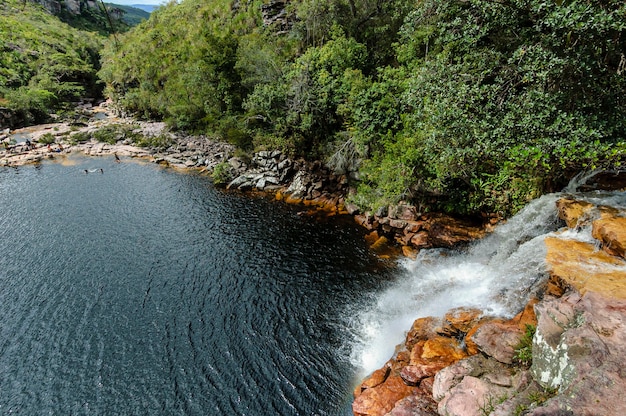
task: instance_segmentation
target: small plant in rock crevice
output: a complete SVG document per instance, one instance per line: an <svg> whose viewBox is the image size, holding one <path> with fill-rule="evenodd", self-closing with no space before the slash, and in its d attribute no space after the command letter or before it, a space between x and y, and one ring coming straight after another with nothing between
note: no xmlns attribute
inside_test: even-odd
<svg viewBox="0 0 626 416"><path fill-rule="evenodd" d="M515 351L513 358L516 363L522 366L529 367L532 363L532 348L533 338L536 331L536 326L534 325L526 324L526 329L524 334L520 340L519 344L516 346Z"/></svg>

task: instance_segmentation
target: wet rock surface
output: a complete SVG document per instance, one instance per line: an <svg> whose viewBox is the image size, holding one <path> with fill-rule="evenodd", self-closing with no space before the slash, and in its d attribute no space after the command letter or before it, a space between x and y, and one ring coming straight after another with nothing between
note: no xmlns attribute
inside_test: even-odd
<svg viewBox="0 0 626 416"><path fill-rule="evenodd" d="M380 409L390 409L387 414L403 414L461 416L560 415L611 415L626 414L626 400L622 397L626 386L626 373L622 365L626 352L626 267L621 249L624 212L619 208L599 207L592 203L567 198L557 202L561 218L571 227L545 239L547 269L551 277L537 299L533 299L516 317L506 320L483 316L480 311L460 309L451 310L444 318L429 317L417 319L408 333L404 344L397 347L395 356L355 390L354 414L385 414L380 411L368 413L361 395L377 396ZM376 392L388 377L397 373L406 386L415 388L407 393L407 397L392 403L398 397ZM420 403L411 414L409 403ZM590 240L592 227L596 242Z"/></svg>

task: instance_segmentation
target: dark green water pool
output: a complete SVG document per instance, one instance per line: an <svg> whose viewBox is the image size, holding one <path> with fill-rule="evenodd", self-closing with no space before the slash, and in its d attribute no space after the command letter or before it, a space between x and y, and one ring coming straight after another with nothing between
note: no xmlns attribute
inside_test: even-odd
<svg viewBox="0 0 626 416"><path fill-rule="evenodd" d="M112 158L82 158L16 169L0 168L0 414L50 415L350 415L351 394L359 369L349 362L355 335L352 319L369 296L379 290L392 270L367 253L360 230L349 221L317 221L297 214L297 208L262 198L251 198L215 190L204 176L172 172L152 165L128 162L116 164Z"/></svg>

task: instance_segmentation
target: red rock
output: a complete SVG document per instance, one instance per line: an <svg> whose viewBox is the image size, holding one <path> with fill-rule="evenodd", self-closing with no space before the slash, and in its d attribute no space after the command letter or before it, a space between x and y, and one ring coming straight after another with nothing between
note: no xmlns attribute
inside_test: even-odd
<svg viewBox="0 0 626 416"><path fill-rule="evenodd" d="M445 363L439 362L438 363L434 363L415 365L409 365L402 368L400 375L407 385L416 386L424 379L429 377L433 377L438 371L445 367Z"/></svg>
<svg viewBox="0 0 626 416"><path fill-rule="evenodd" d="M517 325L494 320L479 327L477 331L473 334L472 339L476 344L479 350L501 362L507 364L512 364L516 346L518 345L523 334L523 332Z"/></svg>
<svg viewBox="0 0 626 416"><path fill-rule="evenodd" d="M596 292L588 291L584 296L576 292L571 292L559 299L552 299L540 303L537 308L539 319L533 350L538 355L533 360L531 370L542 386L559 387L559 394L530 414L535 416L563 414L562 409L575 409L575 415L626 415L626 401L623 396L626 389L626 372L624 368L624 358L626 354L626 300L606 297Z"/></svg>
<svg viewBox="0 0 626 416"><path fill-rule="evenodd" d="M467 359L461 360L439 371L435 377L432 389L434 399L438 401L442 400L445 395L454 387L460 383L465 376L473 374L476 368L484 367L488 359L481 355L476 355Z"/></svg>
<svg viewBox="0 0 626 416"><path fill-rule="evenodd" d="M431 245L429 241L429 233L426 231L422 231L418 232L414 235L413 236L410 241L411 245L412 245L417 248L426 248L431 247Z"/></svg>
<svg viewBox="0 0 626 416"><path fill-rule="evenodd" d="M395 219L407 220L411 221L417 219L417 211L416 207L401 202L401 203L395 206L390 206L388 210L388 217Z"/></svg>
<svg viewBox="0 0 626 416"><path fill-rule="evenodd" d="M398 401L413 394L418 388L412 387L406 385L400 376L391 375L381 384L375 387L364 390L354 401L352 405L353 412L355 416L382 416L390 412Z"/></svg>
<svg viewBox="0 0 626 416"><path fill-rule="evenodd" d="M424 221L407 221L407 225L405 226L404 231L406 233L416 233L421 230L423 225L424 225Z"/></svg>
<svg viewBox="0 0 626 416"><path fill-rule="evenodd" d="M389 225L393 228L399 229L402 230L406 227L408 223L404 220L392 219L389 221Z"/></svg>
<svg viewBox="0 0 626 416"><path fill-rule="evenodd" d="M417 391L416 393L397 402L393 409L385 416L430 416L437 415L437 404L428 393Z"/></svg>
<svg viewBox="0 0 626 416"><path fill-rule="evenodd" d="M453 247L461 243L466 243L485 236L485 230L481 226L477 226L451 217L441 216L432 219L429 228L428 226L430 241L434 247Z"/></svg>
<svg viewBox="0 0 626 416"><path fill-rule="evenodd" d="M474 377L468 375L464 377L460 383L449 391L439 403L438 408L439 414L444 414L447 416L478 416L484 414L484 409L489 409L490 400L495 400L506 393L506 389L494 387L481 379Z"/></svg>
<svg viewBox="0 0 626 416"><path fill-rule="evenodd" d="M433 386L435 378L436 377L427 377L420 382L419 386L424 392L428 394L432 397L433 391Z"/></svg>

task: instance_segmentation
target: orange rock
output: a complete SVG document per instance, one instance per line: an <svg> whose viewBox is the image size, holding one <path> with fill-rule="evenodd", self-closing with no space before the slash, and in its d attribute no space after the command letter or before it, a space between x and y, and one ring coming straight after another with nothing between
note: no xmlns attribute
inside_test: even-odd
<svg viewBox="0 0 626 416"><path fill-rule="evenodd" d="M588 219L589 214L594 209L594 205L588 202L576 200L569 198L563 198L558 200L556 204L560 218L566 222L568 228L575 228L580 225L583 225Z"/></svg>
<svg viewBox="0 0 626 416"><path fill-rule="evenodd" d="M383 383L388 377L391 371L390 367L386 366L382 368L377 370L376 370L367 378L356 388L354 393L355 397L361 394L364 390L375 387Z"/></svg>
<svg viewBox="0 0 626 416"><path fill-rule="evenodd" d="M450 364L466 357L467 355L459 343L456 339L441 336L437 336L424 342L422 357L420 358L431 361L442 361Z"/></svg>
<svg viewBox="0 0 626 416"><path fill-rule="evenodd" d="M532 298L526 305L524 309L513 318L507 322L517 325L522 331L525 331L527 325L531 325L536 326L537 322L537 319L534 306L540 301L536 298Z"/></svg>
<svg viewBox="0 0 626 416"><path fill-rule="evenodd" d="M392 370L399 371L404 367L404 366L409 365L410 361L411 351L405 350L407 349L403 349L397 353L393 361L392 368Z"/></svg>
<svg viewBox="0 0 626 416"><path fill-rule="evenodd" d="M408 246L407 245L403 245L405 246L402 246L402 251L404 256L411 259L416 259L419 250L416 249Z"/></svg>
<svg viewBox="0 0 626 416"><path fill-rule="evenodd" d="M567 290L568 284L557 276L553 275L549 278L546 287L545 294L553 296L557 298L562 297L566 290Z"/></svg>
<svg viewBox="0 0 626 416"><path fill-rule="evenodd" d="M366 389L355 399L352 405L353 412L355 416L382 416L391 411L397 402L402 399L409 396L415 392L417 388L406 385L400 376L391 375L381 384L373 388Z"/></svg>
<svg viewBox="0 0 626 416"><path fill-rule="evenodd" d="M411 350L409 363L412 365L416 365L423 364L425 361L422 357L424 345L426 341L424 340L420 340L414 344Z"/></svg>
<svg viewBox="0 0 626 416"><path fill-rule="evenodd" d="M407 221L407 224L403 231L406 233L416 233L421 230L422 226L424 225L424 221Z"/></svg>
<svg viewBox="0 0 626 416"><path fill-rule="evenodd" d="M469 330L466 335L464 339L465 346L467 354L470 355L474 355L478 353L479 351L478 347L476 344L473 340L473 336L480 327L480 323L479 323Z"/></svg>
<svg viewBox="0 0 626 416"><path fill-rule="evenodd" d="M373 231L369 233L365 236L365 240L369 245L373 245L380 237L380 236L376 230Z"/></svg>
<svg viewBox="0 0 626 416"><path fill-rule="evenodd" d="M370 249L375 252L382 252L386 250L389 243L389 241L386 237L382 236L381 235L370 247Z"/></svg>
<svg viewBox="0 0 626 416"><path fill-rule="evenodd" d="M411 239L410 242L414 247L419 248L426 248L431 246L431 245L429 241L429 233L426 231L421 231L414 234Z"/></svg>
<svg viewBox="0 0 626 416"><path fill-rule="evenodd" d="M560 278L583 294L588 291L597 292L609 298L626 299L626 261L618 257L612 256L603 251L598 251L593 244L584 242L551 237L545 239L547 250L546 259L550 273L554 276Z"/></svg>
<svg viewBox="0 0 626 416"><path fill-rule="evenodd" d="M447 325L452 328L451 334L462 332L460 333L467 333L478 321L482 315L482 311L478 309L468 308L455 308L446 313L444 318Z"/></svg>
<svg viewBox="0 0 626 416"><path fill-rule="evenodd" d="M482 237L486 234L483 227L463 220L442 215L430 219L430 225L423 227L428 229L429 235L429 240L434 246L445 247L452 247L461 243L466 243Z"/></svg>
<svg viewBox="0 0 626 416"><path fill-rule="evenodd" d="M604 214L601 218L593 222L592 233L593 237L602 242L603 249L609 254L626 258L626 217L619 217L614 214Z"/></svg>
<svg viewBox="0 0 626 416"><path fill-rule="evenodd" d="M301 198L297 198L290 195L288 195L284 197L284 201L289 204L298 204L302 203L303 199Z"/></svg>
<svg viewBox="0 0 626 416"><path fill-rule="evenodd" d="M441 322L440 320L433 317L426 317L422 318L419 318L414 321L412 326L410 330L408 331L405 342L407 349L411 350L415 344L419 341L424 341L436 335L436 329L440 326Z"/></svg>

